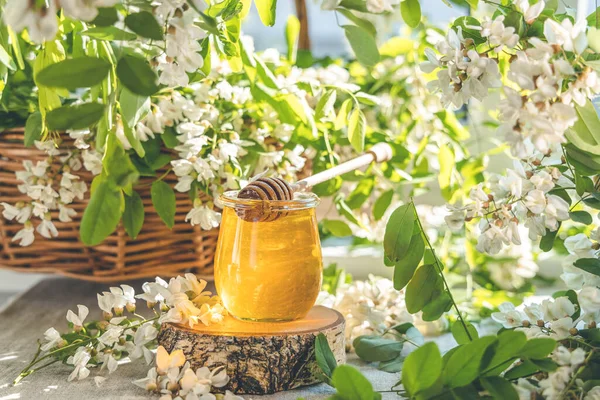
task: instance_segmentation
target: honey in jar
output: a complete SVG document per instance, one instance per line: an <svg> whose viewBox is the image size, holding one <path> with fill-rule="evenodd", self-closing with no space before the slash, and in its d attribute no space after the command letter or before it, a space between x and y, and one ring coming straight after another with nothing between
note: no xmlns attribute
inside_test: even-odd
<svg viewBox="0 0 600 400"><path fill-rule="evenodd" d="M224 206L215 260L215 281L216 287L226 309L236 318L251 321L288 321L304 317L315 303L321 285L322 275L322 257L315 211L319 198L312 193L296 193L293 200L260 201L237 198L237 192L226 192L220 199Z"/></svg>

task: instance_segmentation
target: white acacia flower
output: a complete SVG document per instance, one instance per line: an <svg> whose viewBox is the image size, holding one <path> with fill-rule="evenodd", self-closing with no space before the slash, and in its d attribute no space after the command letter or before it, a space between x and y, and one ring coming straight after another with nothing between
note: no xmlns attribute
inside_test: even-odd
<svg viewBox="0 0 600 400"><path fill-rule="evenodd" d="M366 0L366 6L367 10L371 13L378 14L385 12L393 12L394 8L393 7L399 4L401 0Z"/></svg>
<svg viewBox="0 0 600 400"><path fill-rule="evenodd" d="M144 293L136 296L136 298L144 300L150 303L154 303L161 302L165 300L162 294L161 295L161 290L168 287L168 283L161 278L157 276L155 282L146 282L142 285L142 289Z"/></svg>
<svg viewBox="0 0 600 400"><path fill-rule="evenodd" d="M593 286L585 286L578 294L578 300L583 311L588 314L593 314L596 319L600 314L600 288Z"/></svg>
<svg viewBox="0 0 600 400"><path fill-rule="evenodd" d="M91 356L86 347L82 347L78 347L75 354L67 359L67 363L73 365L74 369L68 378L69 382L76 378L80 380L84 379L89 376L90 370L86 367L91 358Z"/></svg>
<svg viewBox="0 0 600 400"><path fill-rule="evenodd" d="M83 305L79 305L77 306L78 310L78 312L76 315L73 311L69 310L68 310L67 314L66 319L74 325L74 327L83 327L84 323L85 320L89 313L89 309L85 306Z"/></svg>
<svg viewBox="0 0 600 400"><path fill-rule="evenodd" d="M156 368L152 367L148 372L146 377L144 378L133 381L133 384L144 389L148 391L156 391L158 387L158 383L157 382L158 376Z"/></svg>
<svg viewBox="0 0 600 400"><path fill-rule="evenodd" d="M37 7L36 3L20 0L9 0L5 6L3 11L4 22L11 27L17 32L19 32L26 28L32 41L36 43L40 43L54 38L58 30L57 12L55 2L50 0L45 6Z"/></svg>
<svg viewBox="0 0 600 400"><path fill-rule="evenodd" d="M14 218L18 223L24 224L30 218L32 213L32 209L31 205L26 204L21 207L14 206L4 202L0 203L4 208L3 215L7 220L12 221Z"/></svg>
<svg viewBox="0 0 600 400"><path fill-rule="evenodd" d="M594 256L594 251L592 248L592 243L585 234L581 233L569 237L565 239L564 243L565 247L569 253L578 257L579 258L590 258Z"/></svg>
<svg viewBox="0 0 600 400"><path fill-rule="evenodd" d="M133 342L127 342L127 349L130 359L137 359L143 356L147 364L151 364L153 357L153 353L145 346L156 338L159 332L154 326L152 322L146 322L135 331Z"/></svg>
<svg viewBox="0 0 600 400"><path fill-rule="evenodd" d="M34 233L34 229L30 221L26 221L23 228L16 233L10 241L14 242L18 241L20 246L28 246L32 244L35 238Z"/></svg>
<svg viewBox="0 0 600 400"><path fill-rule="evenodd" d="M563 199L555 195L549 195L547 199L548 202L545 210L546 220L546 227L554 231L554 230L558 229L558 222L567 220L570 218L569 211L569 206L567 202Z"/></svg>
<svg viewBox="0 0 600 400"><path fill-rule="evenodd" d="M506 328L512 328L519 327L523 325L523 321L529 320L528 316L524 313L516 309L514 305L509 302L505 302L498 306L499 312L492 313L491 317L495 321L501 324Z"/></svg>
<svg viewBox="0 0 600 400"><path fill-rule="evenodd" d="M41 235L46 238L50 238L57 237L58 235L58 231L53 223L49 218L50 218L50 214L48 213L41 223L37 226L36 231Z"/></svg>
<svg viewBox="0 0 600 400"><path fill-rule="evenodd" d="M221 214L213 210L205 205L195 207L189 211L185 218L185 221L190 221L191 226L200 225L203 230L209 230L218 227L220 223L221 219Z"/></svg>
<svg viewBox="0 0 600 400"><path fill-rule="evenodd" d="M557 340L561 340L566 338L570 336L570 329L573 328L573 321L571 317L564 317L550 322L550 327L553 332L551 335L551 337Z"/></svg>
<svg viewBox="0 0 600 400"><path fill-rule="evenodd" d="M524 201L526 206L532 213L537 214L541 214L546 207L546 197L543 191L536 189L529 192L525 197Z"/></svg>
<svg viewBox="0 0 600 400"><path fill-rule="evenodd" d="M534 4L530 4L530 0L516 0L515 4L518 10L523 13L525 21L529 24L533 23L545 8L545 0L540 0Z"/></svg>
<svg viewBox="0 0 600 400"><path fill-rule="evenodd" d="M570 301L568 297L564 296L552 300L548 299L542 301L541 307L544 315L544 319L547 321L557 320L565 317L569 317L575 313L575 305Z"/></svg>
<svg viewBox="0 0 600 400"><path fill-rule="evenodd" d="M40 347L42 351L47 351L58 346L58 344L62 342L62 338L60 334L55 328L51 327L45 331L44 336L46 343Z"/></svg>
<svg viewBox="0 0 600 400"><path fill-rule="evenodd" d="M110 347L116 344L124 332L124 327L117 325L111 323L107 329L98 339L98 341L106 346Z"/></svg>
<svg viewBox="0 0 600 400"><path fill-rule="evenodd" d="M68 222L72 221L72 217L76 216L77 214L75 210L60 203L59 208L59 220L62 222Z"/></svg>
<svg viewBox="0 0 600 400"><path fill-rule="evenodd" d="M549 18L544 23L544 34L549 44L556 44L562 47L565 51L574 52L581 54L586 49L588 44L586 32L587 25L587 21L584 19L574 25L570 19L566 18L560 23Z"/></svg>
<svg viewBox="0 0 600 400"><path fill-rule="evenodd" d="M567 365L575 367L583 363L586 357L586 353L582 348L577 348L572 351L561 345L553 351L552 355L552 359L560 365Z"/></svg>
<svg viewBox="0 0 600 400"><path fill-rule="evenodd" d="M185 361L185 356L182 350L178 349L169 354L163 346L159 346L156 353L156 369L159 375L163 375L167 373L170 369L178 368L184 365Z"/></svg>
<svg viewBox="0 0 600 400"><path fill-rule="evenodd" d="M546 193L552 189L555 185L553 177L547 172L542 170L535 174L530 178L531 183L536 187L536 189L540 190Z"/></svg>
<svg viewBox="0 0 600 400"><path fill-rule="evenodd" d="M584 397L583 400L600 400L600 386L595 386L588 391Z"/></svg>
<svg viewBox="0 0 600 400"><path fill-rule="evenodd" d="M87 21L92 21L98 14L98 8L103 7L111 7L120 1L118 0L61 0L60 3L66 15L72 18Z"/></svg>

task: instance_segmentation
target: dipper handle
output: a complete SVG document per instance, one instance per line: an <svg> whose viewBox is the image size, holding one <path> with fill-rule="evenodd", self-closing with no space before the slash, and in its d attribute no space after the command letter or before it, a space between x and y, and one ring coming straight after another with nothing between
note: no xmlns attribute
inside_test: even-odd
<svg viewBox="0 0 600 400"><path fill-rule="evenodd" d="M322 171L316 174L303 179L292 185L293 191L305 191L314 186L325 181L352 171L370 164L373 162L379 163L391 160L393 154L392 149L387 143L378 143L373 146L364 154L353 159L338 165L330 169Z"/></svg>

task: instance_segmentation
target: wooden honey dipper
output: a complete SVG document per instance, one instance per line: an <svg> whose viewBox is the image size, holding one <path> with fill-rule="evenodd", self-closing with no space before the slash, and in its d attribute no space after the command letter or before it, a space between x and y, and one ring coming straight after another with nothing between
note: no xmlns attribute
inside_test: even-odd
<svg viewBox="0 0 600 400"><path fill-rule="evenodd" d="M280 178L274 178L260 177L252 181L238 193L238 199L246 199L268 201L289 201L293 200L295 192L304 192L316 185L338 176L368 165L374 162L378 163L388 161L393 157L392 149L387 143L378 143L373 146L364 154L327 170L323 171L292 184ZM266 209L258 212L249 212L247 211L237 214L245 220L260 221L271 221L276 219L283 215L281 212L271 213Z"/></svg>

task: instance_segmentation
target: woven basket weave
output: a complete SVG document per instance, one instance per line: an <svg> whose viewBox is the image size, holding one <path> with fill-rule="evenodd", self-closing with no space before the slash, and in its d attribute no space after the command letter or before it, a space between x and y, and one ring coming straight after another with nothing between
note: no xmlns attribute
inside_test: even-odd
<svg viewBox="0 0 600 400"><path fill-rule="evenodd" d="M59 233L58 238L46 239L37 234L32 246L24 247L10 240L23 226L15 221L8 221L0 215L0 268L23 272L54 273L85 280L105 282L122 281L130 279L174 276L187 271L192 271L205 278L212 277L212 267L219 229L204 231L198 226L193 227L184 219L192 204L187 193L177 193L177 211L173 229L169 229L162 221L152 206L150 191L151 180L142 177L136 190L142 198L145 208L145 220L142 230L135 240L130 239L121 224L113 234L98 246L88 247L79 240L79 227L88 199L69 205L78 212L71 222L65 223L58 221L58 212L53 212L52 219ZM39 161L47 158L45 152L23 146L23 129L14 129L0 133L0 201L14 204L19 200L31 200L19 191L15 171L23 170L23 160ZM75 173L90 187L93 175L83 169ZM171 184L175 178L170 173L165 180Z"/></svg>

